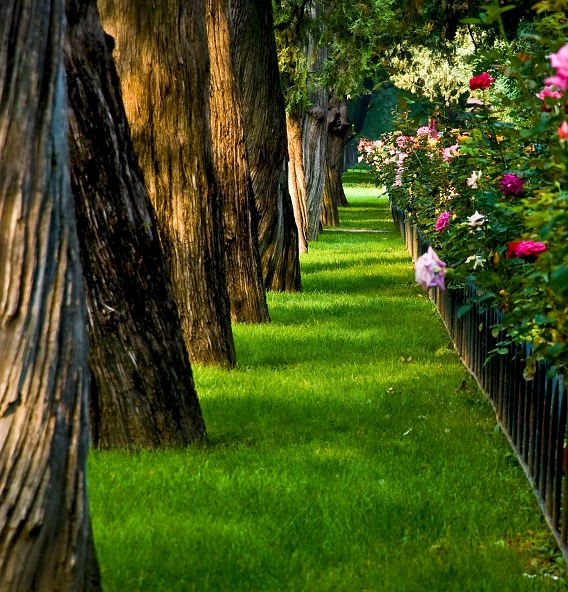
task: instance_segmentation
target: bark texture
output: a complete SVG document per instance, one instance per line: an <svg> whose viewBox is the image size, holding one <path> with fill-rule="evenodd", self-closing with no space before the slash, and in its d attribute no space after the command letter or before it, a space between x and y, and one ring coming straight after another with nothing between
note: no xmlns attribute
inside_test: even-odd
<svg viewBox="0 0 568 592"><path fill-rule="evenodd" d="M339 219L338 206L348 205L343 188L342 180L344 148L345 140L349 127L347 108L347 101L339 99L332 94L329 103L327 118L327 151L325 167L325 179L321 217L322 225L333 227L339 225Z"/></svg>
<svg viewBox="0 0 568 592"><path fill-rule="evenodd" d="M272 3L265 0L243 0L231 3L233 59L240 92L248 159L258 216L258 239L264 285L266 289L277 291L297 291L301 289L298 237L288 186L287 142L284 99L281 87L273 25Z"/></svg>
<svg viewBox="0 0 568 592"><path fill-rule="evenodd" d="M247 155L239 92L234 73L229 22L228 0L207 0L207 15L206 19L211 70L210 75L211 90L210 97L211 129L215 167L222 201L225 263L232 321L259 323L270 321L261 271L258 244L258 219Z"/></svg>
<svg viewBox="0 0 568 592"><path fill-rule="evenodd" d="M103 27L116 41L115 61L121 82L122 94L135 148L156 214L158 229L166 257L191 362L232 366L236 361L230 321L230 307L227 291L222 240L222 211L214 173L209 114L209 66L205 18L205 0L138 0L98 0Z"/></svg>
<svg viewBox="0 0 568 592"><path fill-rule="evenodd" d="M327 103L327 93L323 89L312 94L312 107L303 113L301 120L303 161L306 185L306 196L308 219L308 225L307 238L309 242L318 240L321 229L321 214L325 176L327 149L327 127L326 123Z"/></svg>
<svg viewBox="0 0 568 592"><path fill-rule="evenodd" d="M0 253L0 493L0 588L3 592L52 591L74 592L101 589L91 532L85 476L88 441L88 353L85 310L78 247L68 173L67 114L62 54L64 11L63 0L1 0L0 9Z"/></svg>
<svg viewBox="0 0 568 592"><path fill-rule="evenodd" d="M289 160L288 185L293 207L295 222L297 227L299 251L302 253L308 252L308 216L307 207L306 184L303 160L302 134L297 114L292 113L287 116L286 122L287 124L287 133Z"/></svg>
<svg viewBox="0 0 568 592"><path fill-rule="evenodd" d="M288 115L288 149L290 156L290 168L294 167L289 176L289 187L297 223L302 218L304 209L307 216L307 226L304 234L307 243L318 239L321 229L321 212L325 175L325 164L327 141L326 117L327 111L327 91L316 84L311 85L308 77L308 99L311 107L307 109L298 108L296 112ZM314 33L308 32L305 45L302 50L307 63L309 73L315 73L321 70L327 54L326 48L320 46ZM311 21L316 21L321 15L324 9L323 5L319 0L303 8L310 13ZM294 160L298 158L298 147L296 121L301 133L301 149L303 173L305 189L301 189L302 179L299 163ZM304 249L303 237L299 236L300 250ZM305 197L305 204L301 203ZM299 228L300 235L303 229Z"/></svg>
<svg viewBox="0 0 568 592"><path fill-rule="evenodd" d="M300 118L300 124L302 131L303 160L306 184L306 194L308 218L308 230L307 237L309 242L318 240L321 229L320 221L324 186L327 149L327 123L326 118L328 106L328 96L327 89L314 85L309 91L309 99L311 103L311 108L304 110ZM320 72L327 57L327 48L321 46L317 37L310 33L304 51L310 72L315 73ZM326 8L321 0L316 0L308 9L311 13L311 19L317 21L323 14Z"/></svg>
<svg viewBox="0 0 568 592"><path fill-rule="evenodd" d="M96 0L66 0L67 30L65 49L65 66L68 80L71 174L87 300L90 339L91 395L91 427L93 443L96 448L131 448L184 445L201 438L205 428L195 390L188 356L162 250L158 238L154 214L141 172L135 158L121 96L118 78L96 8Z"/></svg>

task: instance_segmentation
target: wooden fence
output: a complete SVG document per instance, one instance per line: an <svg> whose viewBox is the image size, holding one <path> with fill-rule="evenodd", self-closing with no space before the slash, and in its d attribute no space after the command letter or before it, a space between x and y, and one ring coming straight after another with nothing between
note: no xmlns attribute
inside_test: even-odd
<svg viewBox="0 0 568 592"><path fill-rule="evenodd" d="M431 289L430 295L462 360L493 406L499 423L527 476L546 520L558 543L564 557L568 563L568 497L567 460L567 394L562 376L548 377L549 366L544 362L538 363L534 379L527 380L523 377L524 361L529 352L528 346L508 347L508 354L498 354L488 358L489 352L494 349L498 340L492 334L492 329L501 319L501 313L494 309L482 311L478 305L459 317L457 311L466 301L467 292ZM404 211L392 206L392 212L394 221L406 243L409 252L415 261L428 247L417 226Z"/></svg>

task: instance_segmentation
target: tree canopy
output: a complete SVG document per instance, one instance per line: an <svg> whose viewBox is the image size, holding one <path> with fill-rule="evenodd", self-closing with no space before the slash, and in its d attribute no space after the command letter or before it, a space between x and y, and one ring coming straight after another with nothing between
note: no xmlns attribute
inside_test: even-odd
<svg viewBox="0 0 568 592"><path fill-rule="evenodd" d="M309 104L309 90L314 87L333 88L339 96L350 96L365 92L363 84L365 78L374 74L380 62L381 52L384 48L391 27L397 26L397 10L393 9L394 0L366 0L355 3L344 0L321 3L321 10L317 14L307 9L314 3L303 0L281 0L273 2L275 29L282 83L288 109ZM310 70L310 59L305 55L309 38L314 40L314 49L326 47L326 55L319 70Z"/></svg>

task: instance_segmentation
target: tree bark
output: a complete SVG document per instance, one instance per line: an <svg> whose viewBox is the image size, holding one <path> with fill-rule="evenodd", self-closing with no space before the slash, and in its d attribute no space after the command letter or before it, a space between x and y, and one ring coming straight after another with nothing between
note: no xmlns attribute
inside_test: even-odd
<svg viewBox="0 0 568 592"><path fill-rule="evenodd" d="M302 132L303 161L306 185L306 195L308 219L308 225L307 238L309 242L318 240L321 229L321 213L325 176L327 140L327 130L326 119L328 104L327 90L308 79L311 108L303 110L299 119ZM327 56L327 48L320 45L319 39L310 32L304 52L307 60L309 73L320 72ZM322 17L325 7L321 1L317 0L309 8L312 20L316 21Z"/></svg>
<svg viewBox="0 0 568 592"><path fill-rule="evenodd" d="M298 233L298 238L299 250L302 254L308 251L308 217L307 206L306 185L303 160L302 135L300 125L297 114L290 113L286 118L287 127L288 149L289 157L289 163L288 184L293 206L293 211Z"/></svg>
<svg viewBox="0 0 568 592"><path fill-rule="evenodd" d="M264 285L266 289L277 291L301 291L298 237L287 181L288 173L286 128L284 99L281 87L273 25L272 3L265 0L242 0L231 3L233 57L240 93L247 151L256 206L259 215L258 234L259 247Z"/></svg>
<svg viewBox="0 0 568 592"><path fill-rule="evenodd" d="M166 257L191 362L232 366L235 362L235 352L231 328L222 239L223 230L220 197L215 181L209 117L209 67L205 17L205 0L186 2L182 0L98 0L104 29L116 39L115 58L128 120L131 126L133 141L156 214L160 237Z"/></svg>
<svg viewBox="0 0 568 592"><path fill-rule="evenodd" d="M210 103L211 126L214 160L223 206L224 248L228 290L231 306L231 319L236 322L262 323L270 320L265 296L258 245L258 220L247 156L240 98L234 73L229 25L228 0L207 0L206 19L211 70L210 80L211 84Z"/></svg>
<svg viewBox="0 0 568 592"><path fill-rule="evenodd" d="M303 157L303 161L306 183L306 195L308 218L308 225L307 238L309 242L318 240L321 229L321 214L325 177L327 149L327 128L326 124L327 102L327 93L321 90L312 94L312 107L303 113L301 120Z"/></svg>
<svg viewBox="0 0 568 592"><path fill-rule="evenodd" d="M91 426L93 445L98 448L131 448L184 445L203 437L205 428L193 382L192 373L162 249L158 239L155 217L140 169L135 158L120 91L120 85L98 14L95 0L66 0L67 29L65 55L69 101L71 174L87 300L90 339L91 395Z"/></svg>
<svg viewBox="0 0 568 592"><path fill-rule="evenodd" d="M92 539L85 476L88 445L88 352L86 321L77 238L68 173L67 113L62 55L64 12L63 0L2 0L0 7L0 253L0 385L0 589L4 592L23 592L31 590L90 591L100 590L98 567Z"/></svg>
<svg viewBox="0 0 568 592"><path fill-rule="evenodd" d="M339 219L338 206L348 205L343 188L342 180L344 148L346 135L349 128L347 109L347 101L339 99L332 93L327 116L327 155L325 167L325 179L321 217L321 221L324 226L334 227L339 225Z"/></svg>

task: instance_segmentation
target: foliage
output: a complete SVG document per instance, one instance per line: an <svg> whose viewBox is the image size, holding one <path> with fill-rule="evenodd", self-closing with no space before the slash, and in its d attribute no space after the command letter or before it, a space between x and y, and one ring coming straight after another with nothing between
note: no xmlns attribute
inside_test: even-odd
<svg viewBox="0 0 568 592"><path fill-rule="evenodd" d="M483 51L483 59L495 65L491 75L498 80L487 90L471 90L468 106L458 127L448 126L439 113L434 113L430 126L422 129L422 134L396 132L385 137L371 151L367 158L381 183L387 185L393 202L412 213L436 251L448 265L446 281L457 288L470 280L477 288L476 298L503 311L505 321L494 331L505 330L507 341L529 341L533 346L533 354L527 362L526 376L531 377L536 359L547 358L556 370L566 371L568 364L568 242L567 185L568 143L558 135L565 118L568 92L540 91L553 73L546 56L565 44L565 13L546 14L534 26L536 34L531 38L531 53L515 52L504 36L501 47ZM503 9L493 5L488 7L475 25L499 23ZM544 245L547 250L531 255L519 253L513 243L530 241ZM444 212L450 212L449 226L436 231L436 223ZM518 89L512 96L511 87ZM450 156L450 146L456 147Z"/></svg>
<svg viewBox="0 0 568 592"><path fill-rule="evenodd" d="M406 89L418 96L424 97L435 103L449 104L457 103L459 99L467 90L467 81L473 74L471 65L467 59L474 53L474 46L467 29L461 27L452 45L441 41L433 47L426 45L418 45L415 40L408 40L406 51L398 53L389 59L389 65L392 71L391 79L398 88Z"/></svg>
<svg viewBox="0 0 568 592"><path fill-rule="evenodd" d="M342 212L343 229L324 233L302 259L303 294L269 293L272 324L234 326L239 366L233 371L195 367L195 378L211 441L206 446L135 454L109 452L92 454L89 467L90 504L104 585L106 592L237 591L353 591L357 590L475 592L482 590L513 592L562 589L562 582L542 576L555 567L554 543L521 468L514 462L504 435L494 431L494 412L461 364L429 300L412 284L408 253L392 227L387 199L376 200L368 189L347 191L351 206ZM564 577L560 564L552 574ZM375 232L346 232L350 228Z"/></svg>
<svg viewBox="0 0 568 592"><path fill-rule="evenodd" d="M347 97L364 92L363 85L364 78L375 72L379 63L379 55L384 43L381 39L387 30L395 25L395 14L392 9L393 0L361 0L355 3L345 0L329 3L301 0L273 0L275 31L282 84L288 110L309 105L310 90L317 88L333 88L337 95ZM314 71L313 55L324 47L326 57L321 67Z"/></svg>

